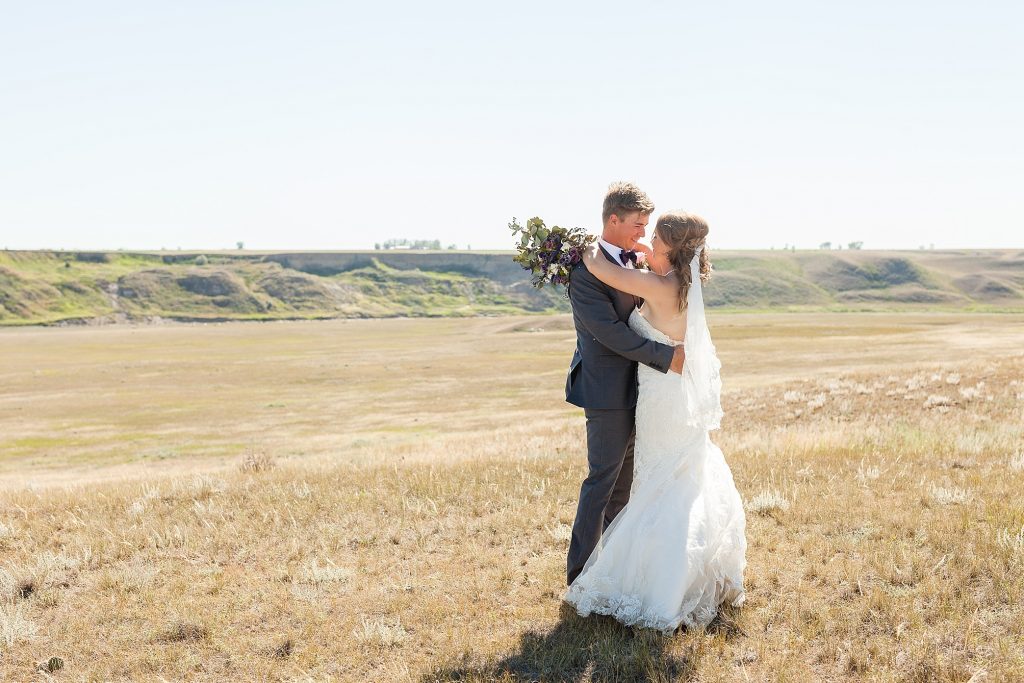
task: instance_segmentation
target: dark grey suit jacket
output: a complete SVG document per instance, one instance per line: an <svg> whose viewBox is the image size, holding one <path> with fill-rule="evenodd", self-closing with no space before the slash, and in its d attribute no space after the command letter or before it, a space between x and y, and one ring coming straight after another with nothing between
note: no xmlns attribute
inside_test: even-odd
<svg viewBox="0 0 1024 683"><path fill-rule="evenodd" d="M668 372L675 348L642 337L628 326L627 321L633 309L642 303L642 299L615 289L598 280L581 262L571 272L569 292L577 338L577 344L566 382L566 401L572 404L587 409L632 409L637 403L637 363L641 362L660 372ZM602 248L604 256L614 262L614 258Z"/></svg>

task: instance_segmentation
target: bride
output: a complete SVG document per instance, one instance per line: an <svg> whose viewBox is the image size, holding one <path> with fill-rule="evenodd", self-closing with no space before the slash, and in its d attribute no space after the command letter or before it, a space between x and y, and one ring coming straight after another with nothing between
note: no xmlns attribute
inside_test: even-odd
<svg viewBox="0 0 1024 683"><path fill-rule="evenodd" d="M642 364L638 368L639 395L637 404L634 474L629 501L610 525L563 598L583 617L595 612L612 616L625 624L652 628L669 634L680 626L707 626L723 603L739 607L744 602L743 574L746 562L745 519L741 499L721 450L709 439L708 431L718 428L721 415L719 362L707 328L701 290L711 271L704 243L709 230L701 217L674 211L659 217L649 247L637 244L647 257L651 271L622 269L600 254L595 243L584 257L585 266L597 278L612 287L644 298L644 304L630 315L628 325L641 336L669 345L683 344L686 358L682 375L658 372Z"/></svg>

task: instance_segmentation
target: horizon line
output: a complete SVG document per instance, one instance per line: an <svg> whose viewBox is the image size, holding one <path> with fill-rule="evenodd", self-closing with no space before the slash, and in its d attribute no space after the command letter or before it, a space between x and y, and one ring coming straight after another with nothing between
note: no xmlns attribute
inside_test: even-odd
<svg viewBox="0 0 1024 683"><path fill-rule="evenodd" d="M229 253L238 254L289 253L414 253L418 254L475 253L516 253L516 249L498 248L463 249L420 249L398 248L383 249L365 248L340 248L336 249L320 248L270 248L242 249L226 247L196 248L91 248L74 247L68 248L13 248L3 247L2 252L47 253L57 254L74 253L176 254ZM974 251L1007 251L1024 250L1024 246L980 247L963 246L957 247L916 247L838 248L800 247L790 245L783 247L712 247L712 251L737 251L742 252L769 251L860 252L951 252Z"/></svg>

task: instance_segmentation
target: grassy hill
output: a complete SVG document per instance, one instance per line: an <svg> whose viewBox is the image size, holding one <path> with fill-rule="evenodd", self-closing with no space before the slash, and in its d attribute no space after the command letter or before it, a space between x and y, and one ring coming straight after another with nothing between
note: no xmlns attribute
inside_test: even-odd
<svg viewBox="0 0 1024 683"><path fill-rule="evenodd" d="M569 310L560 290L533 290L526 273L511 261L511 252L423 252L401 251L353 252L102 252L0 251L0 325L148 321L160 319L217 321L224 320L415 316L460 316L562 312ZM722 251L712 254L716 273L705 295L709 306L732 310L882 310L907 309L1024 310L1024 250L960 251Z"/></svg>

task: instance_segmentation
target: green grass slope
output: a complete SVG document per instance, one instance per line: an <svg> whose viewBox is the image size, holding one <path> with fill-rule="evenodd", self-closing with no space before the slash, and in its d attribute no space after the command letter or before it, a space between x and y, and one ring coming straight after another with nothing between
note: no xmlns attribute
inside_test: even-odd
<svg viewBox="0 0 1024 683"><path fill-rule="evenodd" d="M0 325L150 321L160 319L211 321L228 320L413 316L465 316L568 311L568 304L560 290L531 288L528 274L511 261L511 252L213 252L205 254L178 252L110 252L1 251L0 256ZM715 272L705 294L709 306L730 310L955 310L1024 311L1024 251L1009 250L931 252L813 251L725 251L712 253Z"/></svg>
<svg viewBox="0 0 1024 683"><path fill-rule="evenodd" d="M333 269L313 268L309 272L263 254L163 254L81 253L0 251L0 325L149 321L164 319L195 321L356 317L432 316L462 316L567 310L561 292L534 290L526 281L510 282L470 268L436 270L407 262L395 267L376 257L351 259ZM473 255L463 255L463 261L473 261Z"/></svg>

